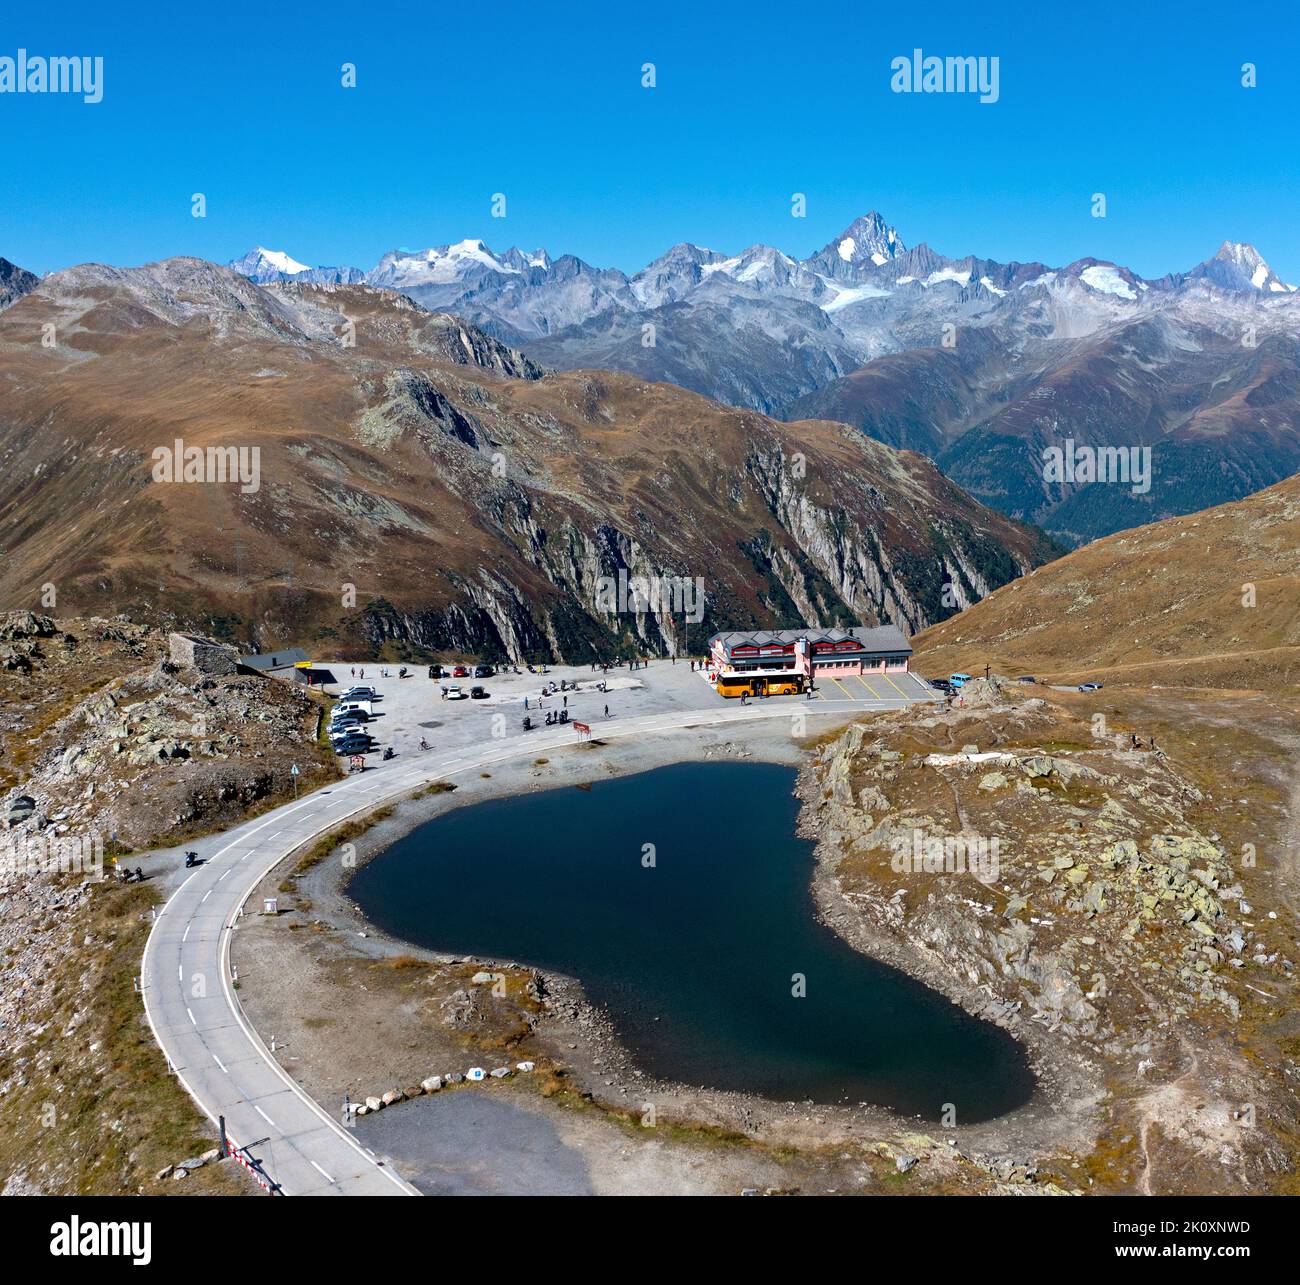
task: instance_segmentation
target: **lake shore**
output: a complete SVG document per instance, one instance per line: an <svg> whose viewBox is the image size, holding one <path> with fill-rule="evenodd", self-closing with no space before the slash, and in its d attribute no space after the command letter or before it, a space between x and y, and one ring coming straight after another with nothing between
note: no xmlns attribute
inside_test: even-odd
<svg viewBox="0 0 1300 1285"><path fill-rule="evenodd" d="M961 1186L987 1176L985 1163L1028 1156L1056 1111L1037 1096L1027 1107L973 1129L943 1130L878 1109L790 1103L649 1079L626 1053L606 1016L588 1003L577 980L549 973L540 980L546 999L536 1012L479 1012L466 1022L445 1022L445 1001L472 991L471 976L487 967L518 975L520 992L534 975L505 961L442 955L387 937L366 923L345 891L351 872L412 830L448 810L494 798L625 775L672 763L753 760L807 767L804 745L776 723L746 730L744 741L716 731L688 732L644 744L576 746L546 762L502 763L489 778L468 782L456 791L408 801L355 841L355 866L323 861L297 879L295 915L309 931L283 931L287 917L245 928L238 949L245 1005L260 1031L286 1031L286 1065L322 1104L376 1093L469 1065L469 1048L496 1047L508 1065L525 1057L547 1073L547 1080L517 1077L490 1090L579 1130L584 1153L642 1151L650 1131L629 1134L628 1120L642 1119L650 1106L658 1120L671 1122L671 1139L657 1126L653 1135L657 1179L635 1161L622 1161L628 1182L616 1190L675 1190L700 1163L717 1178L712 1190L735 1191L736 1185L809 1189L869 1188L896 1167L898 1154L926 1153L933 1184ZM424 989L441 995L435 1010L411 983L418 972ZM843 1146L853 1148L844 1159L828 1160L826 1151ZM314 1019L309 1014L346 1012L350 1020ZM392 968L401 959L423 967ZM284 877L268 880L268 892Z"/></svg>

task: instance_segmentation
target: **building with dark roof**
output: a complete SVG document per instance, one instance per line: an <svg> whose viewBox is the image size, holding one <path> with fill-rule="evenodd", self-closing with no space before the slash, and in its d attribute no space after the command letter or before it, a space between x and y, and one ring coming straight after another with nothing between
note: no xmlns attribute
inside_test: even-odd
<svg viewBox="0 0 1300 1285"><path fill-rule="evenodd" d="M759 670L764 671L792 670L812 677L850 675L908 671L912 650L901 630L893 624L875 627L815 628L718 632L709 639L709 655L716 672Z"/></svg>
<svg viewBox="0 0 1300 1285"><path fill-rule="evenodd" d="M280 670L291 669L296 666L311 663L308 654L300 647L290 647L277 650L243 655L239 656L239 665L244 668L264 673L273 673Z"/></svg>

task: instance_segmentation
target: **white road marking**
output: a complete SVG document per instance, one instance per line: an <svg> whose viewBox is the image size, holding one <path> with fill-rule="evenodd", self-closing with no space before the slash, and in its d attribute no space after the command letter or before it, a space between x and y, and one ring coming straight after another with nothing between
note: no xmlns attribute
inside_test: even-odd
<svg viewBox="0 0 1300 1285"><path fill-rule="evenodd" d="M208 898L211 894L212 890L213 889L209 888L201 899L200 904L203 904Z"/></svg>
<svg viewBox="0 0 1300 1285"><path fill-rule="evenodd" d="M187 1005L186 1011L190 1021L197 1028L197 1023L191 1010Z"/></svg>
<svg viewBox="0 0 1300 1285"><path fill-rule="evenodd" d="M261 1107L254 1104L254 1109L274 1128L279 1128L267 1113L261 1109Z"/></svg>
<svg viewBox="0 0 1300 1285"><path fill-rule="evenodd" d="M187 941L192 924L192 920L187 924L181 940L183 945Z"/></svg>
<svg viewBox="0 0 1300 1285"><path fill-rule="evenodd" d="M333 1184L335 1180L314 1160L310 1160L311 1165L319 1171L329 1183Z"/></svg>
<svg viewBox="0 0 1300 1285"><path fill-rule="evenodd" d="M212 1055L214 1060L223 1073L227 1073L228 1075L227 1069L220 1059L214 1052Z"/></svg>

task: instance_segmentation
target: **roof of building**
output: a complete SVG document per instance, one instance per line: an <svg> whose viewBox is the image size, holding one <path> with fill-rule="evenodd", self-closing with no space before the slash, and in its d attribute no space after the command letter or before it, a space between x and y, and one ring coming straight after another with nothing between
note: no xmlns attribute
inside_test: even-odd
<svg viewBox="0 0 1300 1285"><path fill-rule="evenodd" d="M805 637L812 643L856 641L863 650L873 652L912 652L908 640L897 626L891 624L875 627L854 626L847 628L814 628L720 632L709 638L710 646L719 641L729 652L742 645L758 646L789 645Z"/></svg>
<svg viewBox="0 0 1300 1285"><path fill-rule="evenodd" d="M239 656L239 665L258 670L268 670L289 667L309 660L308 654L300 647L291 647L276 650Z"/></svg>

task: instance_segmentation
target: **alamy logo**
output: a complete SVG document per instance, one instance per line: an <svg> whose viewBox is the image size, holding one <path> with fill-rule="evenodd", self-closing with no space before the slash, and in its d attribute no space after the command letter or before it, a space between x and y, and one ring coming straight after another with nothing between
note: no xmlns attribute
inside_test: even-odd
<svg viewBox="0 0 1300 1285"><path fill-rule="evenodd" d="M103 841L99 834L57 834L36 833L29 835L8 834L0 838L0 888L13 881L43 874L83 875L96 880L103 879Z"/></svg>
<svg viewBox="0 0 1300 1285"><path fill-rule="evenodd" d="M597 579L594 600L595 609L606 614L646 613L684 613L689 623L701 623L704 609L704 588L702 579L677 576L628 577L626 569L620 569L617 577L603 576Z"/></svg>
<svg viewBox="0 0 1300 1285"><path fill-rule="evenodd" d="M1044 479L1047 483L1086 485L1096 482L1129 484L1133 494L1145 494L1150 491L1152 452L1150 446L1135 447L1105 447L1077 446L1071 437L1061 446L1045 447L1042 452L1044 463Z"/></svg>
<svg viewBox="0 0 1300 1285"><path fill-rule="evenodd" d="M103 99L103 58L84 56L29 57L25 49L20 48L15 56L0 56L0 93L39 94L45 93L80 94L86 104L97 104Z"/></svg>
<svg viewBox="0 0 1300 1285"><path fill-rule="evenodd" d="M911 57L899 56L891 60L891 90L896 93L978 93L981 104L997 103L1000 95L1000 58L996 56L925 56L920 48L915 48Z"/></svg>
<svg viewBox="0 0 1300 1285"><path fill-rule="evenodd" d="M890 840L892 870L898 874L972 874L984 884L996 882L1000 875L1000 842L998 838L965 833L954 835L928 835L920 829L896 833Z"/></svg>
<svg viewBox="0 0 1300 1285"><path fill-rule="evenodd" d="M67 1222L56 1222L51 1225L50 1252L52 1256L129 1257L134 1265L149 1265L152 1258L151 1249L152 1227L150 1222L84 1222L74 1214Z"/></svg>
<svg viewBox="0 0 1300 1285"><path fill-rule="evenodd" d="M260 447L186 447L182 439L176 439L171 447L157 447L152 454L153 461L152 478L156 483L216 483L239 482L243 494L256 493L260 488Z"/></svg>

